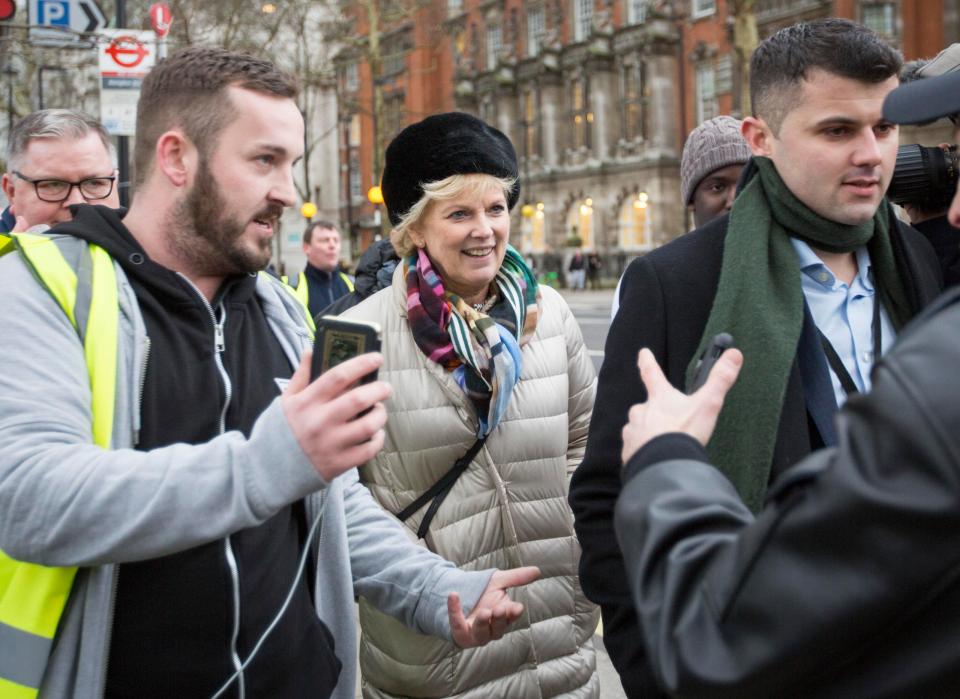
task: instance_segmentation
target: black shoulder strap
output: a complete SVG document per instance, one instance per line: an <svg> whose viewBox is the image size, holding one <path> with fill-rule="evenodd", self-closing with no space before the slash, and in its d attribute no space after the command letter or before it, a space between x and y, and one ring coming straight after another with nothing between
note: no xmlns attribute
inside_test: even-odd
<svg viewBox="0 0 960 699"><path fill-rule="evenodd" d="M396 515L401 521L405 521L416 512L420 510L427 502L432 501L417 531L418 538L424 538L434 517L440 506L460 476L468 467L483 446L486 437L480 437L476 441L464 455L459 458L447 472L424 493Z"/></svg>

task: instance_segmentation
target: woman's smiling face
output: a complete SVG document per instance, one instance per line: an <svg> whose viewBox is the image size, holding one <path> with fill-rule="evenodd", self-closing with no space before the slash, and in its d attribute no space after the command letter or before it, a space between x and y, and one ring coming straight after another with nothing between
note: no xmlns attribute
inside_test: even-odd
<svg viewBox="0 0 960 699"><path fill-rule="evenodd" d="M470 185L451 199L430 202L421 218L410 231L410 239L419 248L423 248L443 282L445 289L460 296L468 303L480 303L488 296L488 289L503 261L509 239L510 219L506 196L499 181L487 175L470 176Z"/></svg>

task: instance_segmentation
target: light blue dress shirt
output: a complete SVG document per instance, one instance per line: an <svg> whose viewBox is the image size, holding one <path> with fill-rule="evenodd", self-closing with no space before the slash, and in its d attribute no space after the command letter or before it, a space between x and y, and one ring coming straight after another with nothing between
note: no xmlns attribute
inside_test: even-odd
<svg viewBox="0 0 960 699"><path fill-rule="evenodd" d="M806 301L816 325L831 344L860 391L865 392L871 388L870 372L874 363L872 326L875 289L872 281L870 257L865 246L855 252L859 272L849 286L836 278L806 242L791 237L791 242L798 256L801 272L801 284ZM881 305L881 350L884 354L892 345L895 339L895 331L885 309ZM846 401L846 395L838 378L831 368L830 373L838 407Z"/></svg>

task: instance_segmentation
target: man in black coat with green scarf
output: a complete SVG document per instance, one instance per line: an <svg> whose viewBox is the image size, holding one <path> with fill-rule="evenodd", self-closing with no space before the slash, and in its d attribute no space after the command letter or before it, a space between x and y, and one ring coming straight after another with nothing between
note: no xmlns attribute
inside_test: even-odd
<svg viewBox="0 0 960 699"><path fill-rule="evenodd" d="M582 550L580 573L584 593L603 608L605 644L630 698L653 696L659 691L644 659L641 637L613 529L613 507L620 489L621 432L630 406L647 398L635 368L638 349L648 346L673 385L688 388L698 356L716 333L729 332L745 357L740 380L729 394L710 445L711 460L728 476L750 508L758 509L770 484L790 465L814 449L835 443L834 415L848 393L870 388L869 369L903 325L939 293L942 283L934 251L918 233L898 221L883 196L893 172L898 144L897 127L882 118L882 100L896 85L902 57L868 29L845 20L829 19L787 27L760 44L751 61L751 95L755 115L744 120L743 134L755 156L741 178L741 190L730 214L635 261L623 276L622 308L608 336L586 456L572 480L570 497Z"/></svg>

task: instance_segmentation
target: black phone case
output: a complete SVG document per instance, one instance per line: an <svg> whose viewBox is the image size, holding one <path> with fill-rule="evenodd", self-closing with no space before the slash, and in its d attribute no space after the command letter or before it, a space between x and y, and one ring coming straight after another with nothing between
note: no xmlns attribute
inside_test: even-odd
<svg viewBox="0 0 960 699"><path fill-rule="evenodd" d="M330 316L324 316L318 320L311 369L311 380L315 379L328 370L345 360L364 353L380 351L380 329L376 324L359 321L353 321ZM377 372L375 371L363 377L360 383L368 383L376 380Z"/></svg>

